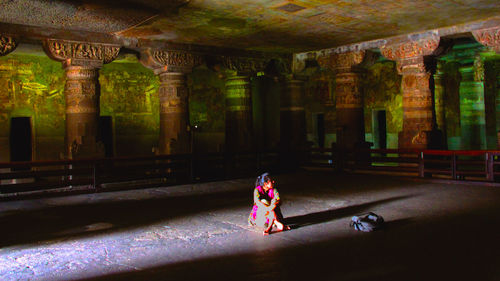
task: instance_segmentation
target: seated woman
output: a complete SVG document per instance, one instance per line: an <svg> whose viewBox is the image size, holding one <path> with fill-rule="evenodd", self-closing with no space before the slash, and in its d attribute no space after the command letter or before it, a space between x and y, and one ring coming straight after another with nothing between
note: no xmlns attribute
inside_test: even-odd
<svg viewBox="0 0 500 281"><path fill-rule="evenodd" d="M267 235L271 232L273 225L280 231L290 229L289 227L283 224L283 217L279 206L280 200L278 190L274 187L274 183L269 176L267 172L257 178L253 195L254 203L253 207L248 219L249 225L265 228L264 229L263 235Z"/></svg>

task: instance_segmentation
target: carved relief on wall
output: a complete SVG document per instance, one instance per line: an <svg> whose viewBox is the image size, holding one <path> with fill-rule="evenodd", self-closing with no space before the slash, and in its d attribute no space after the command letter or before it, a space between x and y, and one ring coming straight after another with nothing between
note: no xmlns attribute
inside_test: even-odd
<svg viewBox="0 0 500 281"><path fill-rule="evenodd" d="M95 43L80 42L60 40L48 39L44 41L44 48L50 58L60 61L64 61L70 59L74 62L80 62L84 63L90 61L97 61L101 63L108 63L114 60L118 55L120 47L116 45L112 45Z"/></svg>
<svg viewBox="0 0 500 281"><path fill-rule="evenodd" d="M489 47L493 49L497 52L500 52L500 27L497 27L493 28L471 31L476 40L483 45Z"/></svg>
<svg viewBox="0 0 500 281"><path fill-rule="evenodd" d="M8 36L4 36L0 35L0 56L6 55L7 54L11 52L16 48L18 44L14 38Z"/></svg>
<svg viewBox="0 0 500 281"><path fill-rule="evenodd" d="M438 47L440 39L437 35L429 36L429 37L418 40L389 45L385 45L380 48L382 55L388 59L396 61L398 66L398 70L400 73L410 68L414 71L420 72L424 72L425 70L423 59L423 56L426 56L432 54L434 50Z"/></svg>

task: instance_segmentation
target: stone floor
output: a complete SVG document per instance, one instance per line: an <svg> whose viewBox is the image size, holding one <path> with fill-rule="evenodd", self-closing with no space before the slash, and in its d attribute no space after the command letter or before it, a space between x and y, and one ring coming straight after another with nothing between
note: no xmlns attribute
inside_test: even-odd
<svg viewBox="0 0 500 281"><path fill-rule="evenodd" d="M464 183L404 179L386 176L364 175L338 175L324 172L302 171L293 175L279 175L276 179L283 201L282 210L292 230L264 236L258 231L248 227L246 221L251 205L253 179L247 179L163 188L103 193L17 201L0 202L0 280L210 280L216 278L226 280L500 280L500 186L492 184ZM372 210L383 216L387 223L385 229L370 233L357 232L349 226L351 216Z"/></svg>

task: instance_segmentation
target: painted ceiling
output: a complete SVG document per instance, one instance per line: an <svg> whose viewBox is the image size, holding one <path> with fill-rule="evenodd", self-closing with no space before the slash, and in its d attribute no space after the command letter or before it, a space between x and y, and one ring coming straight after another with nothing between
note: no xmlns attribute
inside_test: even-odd
<svg viewBox="0 0 500 281"><path fill-rule="evenodd" d="M496 0L302 0L287 1L281 0L168 0L89 1L11 0L0 0L0 23L53 28L74 32L85 31L111 34L121 38L128 38L146 41L162 41L263 51L300 52L334 47L371 40L472 22L500 16L500 1Z"/></svg>

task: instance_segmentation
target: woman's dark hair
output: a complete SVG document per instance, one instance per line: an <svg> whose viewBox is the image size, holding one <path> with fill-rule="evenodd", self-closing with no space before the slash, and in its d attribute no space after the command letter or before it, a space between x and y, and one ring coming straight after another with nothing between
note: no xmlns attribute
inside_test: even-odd
<svg viewBox="0 0 500 281"><path fill-rule="evenodd" d="M258 186L264 186L264 183L270 181L271 181L271 179L268 173L267 172L257 177L255 184L256 188Z"/></svg>

